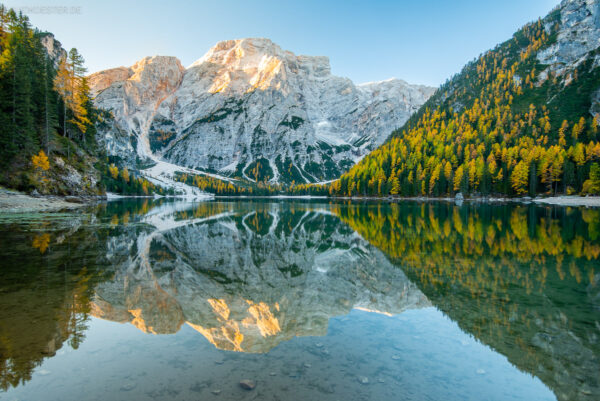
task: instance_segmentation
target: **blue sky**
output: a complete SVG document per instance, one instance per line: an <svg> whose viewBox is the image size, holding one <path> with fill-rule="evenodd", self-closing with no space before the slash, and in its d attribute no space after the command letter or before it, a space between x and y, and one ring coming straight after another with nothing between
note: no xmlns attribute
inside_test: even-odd
<svg viewBox="0 0 600 401"><path fill-rule="evenodd" d="M147 55L169 55L178 57L185 67L199 58L218 41L246 37L268 37L283 48L298 54L329 56L334 74L348 77L358 83L396 77L415 83L438 85L460 70L465 63L510 37L519 27L548 13L560 0L398 0L394 1L318 0L268 0L160 1L96 0L92 1L52 0L3 1L9 7L29 7L31 22L39 28L53 32L66 48L77 47L83 55L90 72L123 65L128 66ZM79 13L61 13L52 7L78 7ZM48 7L43 14L36 6Z"/></svg>

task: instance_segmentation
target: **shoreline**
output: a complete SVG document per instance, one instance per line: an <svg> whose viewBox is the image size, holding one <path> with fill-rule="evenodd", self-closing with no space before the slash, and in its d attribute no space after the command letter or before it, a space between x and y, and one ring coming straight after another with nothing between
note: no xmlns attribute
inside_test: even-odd
<svg viewBox="0 0 600 401"><path fill-rule="evenodd" d="M461 204L464 203L483 203L498 204L509 203L532 204L552 206L579 207L600 207L600 196L571 196L563 195L551 197L539 197L535 198L525 197L520 198L498 197L472 197L463 199L452 197L375 197L371 196L359 197L355 196L349 197L338 197L311 195L298 195L250 196L246 195L242 196L234 196L218 195L214 199L273 199L278 200L293 199L316 200L338 200L391 202L397 203L403 201L416 202L444 202Z"/></svg>
<svg viewBox="0 0 600 401"><path fill-rule="evenodd" d="M559 196L555 197L542 198L538 199L534 199L531 201L538 204L542 204L558 206L586 207L600 207L600 196L591 196L587 197L575 196Z"/></svg>
<svg viewBox="0 0 600 401"><path fill-rule="evenodd" d="M13 213L36 212L50 212L64 210L81 208L105 199L102 196L85 198L86 197L68 196L64 197L56 196L42 196L36 197L14 190L4 188L0 188L0 213Z"/></svg>
<svg viewBox="0 0 600 401"><path fill-rule="evenodd" d="M461 198L442 197L438 198L428 197L338 197L303 195L247 196L219 196L209 197L193 200L202 201L220 199L257 199L290 200L297 199L301 200L362 201L371 201L397 203L405 201L412 202L444 202L460 204L465 203L478 203L501 204L508 203L535 204L541 206L584 207L600 208L600 196L563 196L530 198L482 197ZM123 196L115 194L108 194L104 196L86 197L68 196L64 197L54 196L42 196L36 197L14 190L0 188L0 213L47 212L81 208L99 202L107 202L124 199L138 198L155 199L161 198L174 199L189 199L185 197L171 196Z"/></svg>
<svg viewBox="0 0 600 401"><path fill-rule="evenodd" d="M525 197L520 198L498 197L472 197L468 198L442 197L375 197L371 196L365 197L359 197L355 196L349 197L328 197L328 199L333 199L359 201L374 201L399 202L403 201L420 202L440 202L463 203L513 203L546 205L559 206L586 207L600 207L600 196L573 196L562 195L551 197L539 197L535 198Z"/></svg>
<svg viewBox="0 0 600 401"><path fill-rule="evenodd" d="M329 199L336 199L358 201L362 200L367 201L376 201L399 202L403 201L420 202L447 202L460 204L465 203L514 203L529 204L533 203L539 205L574 207L600 207L600 196L575 196L559 195L561 196L532 198L528 197L517 198L499 197L475 197L459 199L460 198L442 197L437 198L435 197L338 197Z"/></svg>

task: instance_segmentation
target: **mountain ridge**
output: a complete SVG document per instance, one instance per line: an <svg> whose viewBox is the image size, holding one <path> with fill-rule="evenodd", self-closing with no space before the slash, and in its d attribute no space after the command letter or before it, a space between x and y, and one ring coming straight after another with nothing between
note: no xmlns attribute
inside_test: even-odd
<svg viewBox="0 0 600 401"><path fill-rule="evenodd" d="M175 57L162 56L146 57L130 67L119 67L90 74L89 79L96 106L113 114L99 129L101 143L105 144L109 154L129 165L135 165L137 156L163 160L183 167L256 181L287 183L298 182L315 182L335 178L385 139L394 128L400 126L435 90L426 86L409 84L397 79L356 85L349 79L332 75L328 58L323 56L297 56L265 38L249 38L218 42L202 57L185 69Z"/></svg>

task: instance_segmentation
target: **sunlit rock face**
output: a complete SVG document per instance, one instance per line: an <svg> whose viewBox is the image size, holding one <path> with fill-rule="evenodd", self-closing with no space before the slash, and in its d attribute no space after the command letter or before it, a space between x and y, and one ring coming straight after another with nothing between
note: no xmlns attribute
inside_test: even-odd
<svg viewBox="0 0 600 401"><path fill-rule="evenodd" d="M600 47L600 0L563 0L558 9L560 16L559 32L556 43L544 50L538 53L538 60L543 64L551 66L550 70L559 75L570 71L591 55L592 51ZM596 55L596 63L600 63L600 57Z"/></svg>
<svg viewBox="0 0 600 401"><path fill-rule="evenodd" d="M121 156L126 162L133 164L138 154L148 154L146 141L139 142L141 133L146 133L149 125L155 116L156 110L164 99L173 94L180 84L183 76L184 69L177 58L173 57L155 56L142 59L129 68L121 67L102 71L91 75L89 79L91 93L99 107L110 112L113 117L103 116L98 126L99 141L106 149L108 154Z"/></svg>
<svg viewBox="0 0 600 401"><path fill-rule="evenodd" d="M126 232L109 245L108 259L116 268L114 279L97 286L92 312L97 317L120 322L129 322L145 332L160 334L177 332L184 322L199 332L218 348L233 351L258 353L267 352L281 342L297 336L322 336L326 334L329 318L346 314L354 308L394 315L408 309L428 306L429 302L417 288L409 282L401 270L391 265L379 250L371 246L335 217L319 211L285 209L277 204L246 214L219 210L210 215L189 212L172 214L170 225L166 216L154 215L153 221L161 221L160 227L137 236Z"/></svg>
<svg viewBox="0 0 600 401"><path fill-rule="evenodd" d="M563 0L554 12L559 14L558 23L558 34L555 43L538 53L537 59L543 66L543 70L540 76L540 84L549 78L564 76L566 86L577 79L577 69L590 62L592 69L600 67L600 0ZM600 89L596 89L592 94L590 112L594 116L600 116ZM550 28L550 23L546 23L546 30Z"/></svg>
<svg viewBox="0 0 600 401"><path fill-rule="evenodd" d="M242 39L219 42L203 57L184 70L176 59L155 57L130 68L123 67L100 72L89 76L97 107L112 111L115 119L101 123L100 136L109 153L130 161L138 154L144 157L151 153L175 164L253 179L249 169L258 161L268 166L270 180L280 182L313 182L334 178L384 141L394 129L401 127L408 119L434 92L434 88L409 84L397 79L357 86L349 79L331 75L328 57L298 56L282 49L268 39ZM161 86L163 82L168 82L163 91L145 90ZM137 66L137 79L132 75ZM151 67L152 73L142 73Z"/></svg>
<svg viewBox="0 0 600 401"><path fill-rule="evenodd" d="M41 35L40 40L41 43L53 64L56 69L62 59L68 55L65 49L64 49L59 41L55 39L54 34L46 32Z"/></svg>

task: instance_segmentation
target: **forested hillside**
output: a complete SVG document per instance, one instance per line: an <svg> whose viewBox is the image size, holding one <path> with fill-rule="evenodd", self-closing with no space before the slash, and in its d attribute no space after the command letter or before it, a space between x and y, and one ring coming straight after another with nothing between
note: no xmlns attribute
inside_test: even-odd
<svg viewBox="0 0 600 401"><path fill-rule="evenodd" d="M0 4L0 185L27 191L36 191L42 194L71 195L98 195L107 190L130 194L169 193L168 189L156 186L132 172L122 171L118 175L113 174L116 167L108 165L104 149L98 146L96 139L96 128L107 116L93 107L83 56L74 48L66 52L51 33L41 32L31 26L28 17Z"/></svg>
<svg viewBox="0 0 600 401"><path fill-rule="evenodd" d="M513 196L566 193L600 194L600 174L599 111L592 106L597 105L600 85L600 52L597 46L571 62L555 63L550 66L541 62L562 51L561 46L579 45L590 46L581 35L589 34L594 42L599 29L593 21L583 29L583 18L594 18L583 1L565 1L547 17L524 27L509 40L465 66L462 72L443 85L436 93L406 125L392 134L387 142L364 159L330 186L329 192L334 195L359 195L444 196L458 192L481 195L500 194ZM565 44L559 41L568 34L574 35Z"/></svg>
<svg viewBox="0 0 600 401"><path fill-rule="evenodd" d="M96 116L90 100L82 57L75 48L66 53L54 39L52 35L34 29L26 16L0 5L0 184L28 191L34 189L41 193L72 194L93 194L99 192L99 176L93 166L97 155L94 124Z"/></svg>

